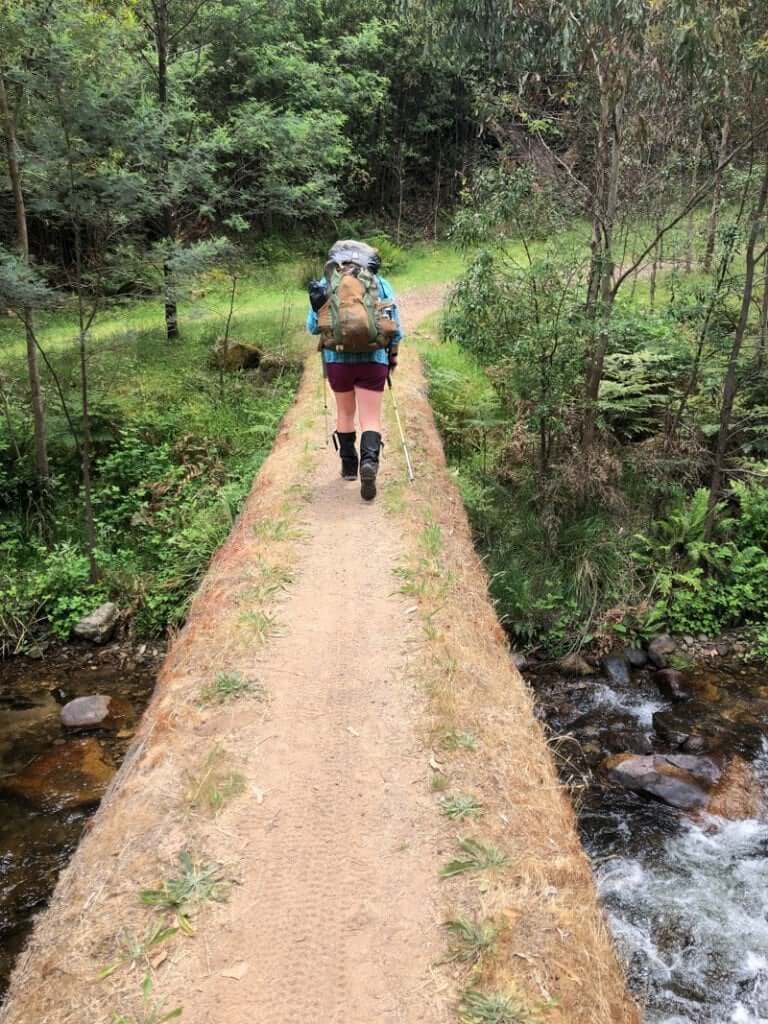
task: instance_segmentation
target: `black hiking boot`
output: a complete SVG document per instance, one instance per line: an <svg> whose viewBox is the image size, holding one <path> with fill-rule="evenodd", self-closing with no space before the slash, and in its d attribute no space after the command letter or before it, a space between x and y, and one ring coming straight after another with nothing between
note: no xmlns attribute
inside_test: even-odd
<svg viewBox="0 0 768 1024"><path fill-rule="evenodd" d="M342 433L337 430L333 436L335 446L340 455L341 461L341 477L345 480L356 480L358 475L358 454L355 446L356 436L356 431Z"/></svg>
<svg viewBox="0 0 768 1024"><path fill-rule="evenodd" d="M376 477L378 472L380 451L382 446L381 434L375 431L364 431L361 435L361 454L360 465L361 497L368 502L376 497Z"/></svg>

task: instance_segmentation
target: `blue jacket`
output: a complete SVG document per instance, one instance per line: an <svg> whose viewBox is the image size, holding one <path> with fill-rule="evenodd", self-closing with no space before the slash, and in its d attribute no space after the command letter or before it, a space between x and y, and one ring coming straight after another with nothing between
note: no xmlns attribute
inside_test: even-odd
<svg viewBox="0 0 768 1024"><path fill-rule="evenodd" d="M369 353L349 353L339 352L329 349L323 349L323 358L326 363L337 362L353 363L364 362L375 362L388 365L389 361L387 349L377 349ZM380 300L392 300L393 312L393 318L397 325L397 330L393 338L392 344L399 344L403 337L399 313L392 287L383 277L377 275L377 281ZM316 312L310 308L306 321L306 327L308 332L315 335L319 334L318 320ZM323 277L320 282L323 286L328 283Z"/></svg>

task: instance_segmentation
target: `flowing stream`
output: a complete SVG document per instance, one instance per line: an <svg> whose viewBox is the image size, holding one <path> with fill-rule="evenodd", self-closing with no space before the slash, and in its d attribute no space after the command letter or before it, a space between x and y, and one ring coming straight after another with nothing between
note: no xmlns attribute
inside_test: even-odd
<svg viewBox="0 0 768 1024"><path fill-rule="evenodd" d="M23 947L35 915L47 904L61 869L65 866L78 843L83 827L99 803L80 792L86 781L67 764L67 751L84 743L114 769L120 764L153 687L159 650L132 652L115 644L100 650L71 647L39 661L19 657L0 663L0 1004L15 958ZM103 729L84 731L64 729L60 719L61 706L72 698L100 694L120 699L121 721ZM40 758L48 759L50 773L32 800L9 792L15 782L40 763Z"/></svg>
<svg viewBox="0 0 768 1024"><path fill-rule="evenodd" d="M698 820L657 800L611 784L599 766L613 753L669 753L675 749L676 732L654 728L654 713L680 731L687 720L691 730L706 736L706 749L745 757L768 795L768 705L763 674L734 665L687 673L692 699L673 704L662 696L650 670L634 671L627 686L603 678L566 678L550 665L523 671L536 692L538 710L551 730L562 776L574 787L583 842L593 862L601 898L616 942L627 966L629 982L643 1008L645 1024L766 1024L768 1019L768 822L754 818L730 821L701 814Z"/></svg>

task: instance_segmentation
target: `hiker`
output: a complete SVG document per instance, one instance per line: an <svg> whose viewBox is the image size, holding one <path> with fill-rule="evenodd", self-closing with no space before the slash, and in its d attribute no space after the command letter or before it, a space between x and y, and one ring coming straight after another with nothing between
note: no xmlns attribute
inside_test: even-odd
<svg viewBox="0 0 768 1024"><path fill-rule="evenodd" d="M309 283L310 309L307 319L307 331L320 337L319 349L323 360L323 370L335 396L337 416L333 440L341 460L341 475L344 480L357 480L359 467L362 499L369 501L376 496L376 479L381 448L381 415L383 392L388 376L397 367L398 347L403 336L396 301L391 285L378 273L381 261L377 251L364 243L349 240L336 242L329 252L323 279ZM356 446L355 415L359 418L361 432L359 460Z"/></svg>

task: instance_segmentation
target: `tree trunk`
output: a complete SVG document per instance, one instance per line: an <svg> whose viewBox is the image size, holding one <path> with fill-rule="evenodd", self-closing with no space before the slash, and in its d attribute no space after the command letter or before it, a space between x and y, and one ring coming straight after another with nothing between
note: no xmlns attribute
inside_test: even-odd
<svg viewBox="0 0 768 1024"><path fill-rule="evenodd" d="M719 220L722 192L722 171L718 170L714 184L712 202L709 219L708 232L703 264L704 271L709 273L711 269ZM725 103L718 159L718 166L722 165L727 158L730 133L729 86L726 78L724 89L724 97Z"/></svg>
<svg viewBox="0 0 768 1024"><path fill-rule="evenodd" d="M687 224L687 236L685 268L687 273L691 273L694 260L694 240L695 236L694 219L694 210L692 209L688 217ZM702 144L702 130L701 125L699 127L694 154L690 193L694 194L697 187Z"/></svg>
<svg viewBox="0 0 768 1024"><path fill-rule="evenodd" d="M31 310L23 309L22 315L25 325L28 378L30 389L35 449L35 460L37 476L42 484L46 484L50 477L47 448L45 413L34 336L31 326ZM26 210L21 179L14 119L10 110L4 77L0 74L0 115L4 122L8 170L14 202L16 221L17 244L20 255L25 264L29 264L29 246Z"/></svg>
<svg viewBox="0 0 768 1024"><path fill-rule="evenodd" d="M768 195L768 152L766 152L760 193L752 214L745 259L746 267L740 314L728 360L723 387L718 436L712 471L706 527L706 536L710 538L714 526L717 503L721 495L722 481L729 440L729 434L733 409L738 387L738 368L741 351L748 326L752 300L756 267L755 254L756 245L764 227L763 221Z"/></svg>
<svg viewBox="0 0 768 1024"><path fill-rule="evenodd" d="M651 308L654 308L655 303L657 280L659 265L663 258L663 242L660 242L654 252L654 256L651 273L650 284L650 291L649 300ZM655 230L658 235L661 228L658 218L655 225Z"/></svg>
<svg viewBox="0 0 768 1024"><path fill-rule="evenodd" d="M441 189L442 165L443 154L442 155L442 145L440 148L435 177L435 199L434 206L433 235L434 241L438 242L439 228L440 197Z"/></svg>
<svg viewBox="0 0 768 1024"><path fill-rule="evenodd" d="M762 297L760 317L760 330L758 347L757 368L757 372L761 373L765 364L766 352L768 345L768 255L764 259L763 291Z"/></svg>
<svg viewBox="0 0 768 1024"><path fill-rule="evenodd" d="M167 0L158 0L153 4L154 16L153 31L158 65L157 70L158 102L164 117L167 109L168 99L169 18L168 5ZM174 280L171 266L167 258L163 265L166 334L168 341L178 338L178 315ZM163 236L169 244L174 241L174 212L169 199L163 207ZM168 160L163 156L160 171L163 187L168 188Z"/></svg>
<svg viewBox="0 0 768 1024"><path fill-rule="evenodd" d="M600 227L599 264L595 264L595 235L593 231L593 265L591 269L590 289L599 291L598 319L599 323L592 352L587 361L583 446L587 451L593 443L596 424L599 392L609 340L608 327L614 295L613 288L614 261L613 248L613 233L617 210L621 160L623 96L610 96L604 87L601 97L601 113L599 135L600 160L599 165L599 186L596 199L602 211ZM595 278L600 286L596 289Z"/></svg>
<svg viewBox="0 0 768 1024"><path fill-rule="evenodd" d="M78 208L75 201L76 189L72 142L65 103L59 92L59 109L66 150L69 192L69 197L72 204L75 264L75 287L78 306L80 390L82 421L82 442L80 447L85 535L91 582L96 582L100 577L100 570L96 558L96 533L92 494L92 438L89 402L87 335L93 315L90 320L86 319L83 277L82 230Z"/></svg>

